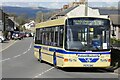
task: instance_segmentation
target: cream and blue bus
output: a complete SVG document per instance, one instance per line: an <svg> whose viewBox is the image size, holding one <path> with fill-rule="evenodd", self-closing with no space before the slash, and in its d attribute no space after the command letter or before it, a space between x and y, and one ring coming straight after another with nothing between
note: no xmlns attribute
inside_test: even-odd
<svg viewBox="0 0 120 80"><path fill-rule="evenodd" d="M54 65L56 67L63 67L61 68L68 67L88 67L105 68L109 67L111 64L111 59L110 40L110 22L109 18L106 18L98 16L99 17L65 17L57 19L51 20L37 24L36 26L36 30L34 50L34 55L40 62L44 61Z"/></svg>

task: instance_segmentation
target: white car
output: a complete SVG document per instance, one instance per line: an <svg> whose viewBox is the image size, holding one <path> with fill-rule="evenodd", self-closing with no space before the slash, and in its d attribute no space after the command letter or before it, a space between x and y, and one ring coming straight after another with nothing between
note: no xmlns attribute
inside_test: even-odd
<svg viewBox="0 0 120 80"><path fill-rule="evenodd" d="M0 36L0 43L2 43L5 39L3 36Z"/></svg>

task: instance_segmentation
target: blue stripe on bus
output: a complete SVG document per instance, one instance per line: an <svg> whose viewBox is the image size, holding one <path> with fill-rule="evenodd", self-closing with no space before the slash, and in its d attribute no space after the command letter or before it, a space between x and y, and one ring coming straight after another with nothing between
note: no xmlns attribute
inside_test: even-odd
<svg viewBox="0 0 120 80"><path fill-rule="evenodd" d="M54 52L56 52L56 49L53 48L49 48L49 51Z"/></svg>
<svg viewBox="0 0 120 80"><path fill-rule="evenodd" d="M34 46L34 48L36 48L40 49L42 47L40 46Z"/></svg>
<svg viewBox="0 0 120 80"><path fill-rule="evenodd" d="M61 49L49 48L49 51L54 52L56 52L64 54L110 54L110 52L78 52L70 51L66 51ZM41 46L33 46L36 48L41 48Z"/></svg>

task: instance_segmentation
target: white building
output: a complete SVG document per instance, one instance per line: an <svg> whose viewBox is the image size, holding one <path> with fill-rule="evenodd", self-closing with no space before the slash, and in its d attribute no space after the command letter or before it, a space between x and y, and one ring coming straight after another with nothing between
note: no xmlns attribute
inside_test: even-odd
<svg viewBox="0 0 120 80"><path fill-rule="evenodd" d="M30 22L23 25L24 27L25 25L25 29L30 29L31 27L35 27L35 22L34 21L30 21Z"/></svg>
<svg viewBox="0 0 120 80"><path fill-rule="evenodd" d="M60 18L66 16L71 17L74 16L75 17L82 16L80 17L85 16L85 12L86 14L85 9L85 4L80 4L82 5L76 5L78 6L71 7L63 11L62 11L55 15L51 17L51 20L54 19ZM87 16L101 16L99 12L99 9L93 9L89 7L87 7ZM106 14L106 16L107 16L107 15Z"/></svg>

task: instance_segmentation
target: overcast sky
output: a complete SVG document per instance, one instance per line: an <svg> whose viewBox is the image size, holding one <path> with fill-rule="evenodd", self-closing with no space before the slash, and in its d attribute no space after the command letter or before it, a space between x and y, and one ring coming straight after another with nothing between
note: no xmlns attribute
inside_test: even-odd
<svg viewBox="0 0 120 80"><path fill-rule="evenodd" d="M81 0L18 0L17 2L68 2L79 1ZM116 2L120 1L120 0L87 0L90 2ZM2 2L15 2L17 1L15 0L0 0Z"/></svg>
<svg viewBox="0 0 120 80"><path fill-rule="evenodd" d="M19 1L13 0L0 0L0 5L7 6L11 6L26 7L40 7L55 8L60 8L64 5L74 1L81 1L79 0L17 0ZM119 0L88 0L88 2L93 2L88 4L91 6L98 7L100 7L113 6L118 7L118 4Z"/></svg>

